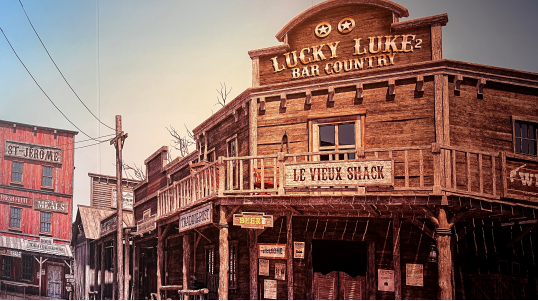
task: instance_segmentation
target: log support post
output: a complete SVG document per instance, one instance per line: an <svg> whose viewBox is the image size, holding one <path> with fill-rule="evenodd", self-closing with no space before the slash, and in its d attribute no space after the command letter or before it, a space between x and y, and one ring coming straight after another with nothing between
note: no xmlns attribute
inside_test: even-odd
<svg viewBox="0 0 538 301"><path fill-rule="evenodd" d="M125 300L130 300L129 295L129 291L130 285L129 287L130 279L130 242L129 244L130 229L127 229L124 238L125 243L124 246L124 284L123 289L124 287L124 291L123 295Z"/></svg>
<svg viewBox="0 0 538 301"><path fill-rule="evenodd" d="M105 250L105 242L103 241L100 245L101 256L100 269L100 279L101 277L100 284L100 299L103 300L104 300L105 285L105 259L106 255Z"/></svg>
<svg viewBox="0 0 538 301"><path fill-rule="evenodd" d="M140 285L139 280L140 279L139 274L140 248L133 240L133 286L132 290L133 300L138 300L140 299L139 294L139 289L138 289Z"/></svg>
<svg viewBox="0 0 538 301"><path fill-rule="evenodd" d="M286 217L287 225L286 223L287 231L287 279L288 296L287 299L292 301L294 298L294 286L293 263L293 247L292 226L293 228L292 221L292 216L289 212Z"/></svg>
<svg viewBox="0 0 538 301"><path fill-rule="evenodd" d="M224 157L220 156L218 159L218 163L217 161L219 171L218 176L218 194L219 198L224 196L225 185L226 165L225 167Z"/></svg>
<svg viewBox="0 0 538 301"><path fill-rule="evenodd" d="M98 257L99 251L97 241L94 241L93 243L94 257L94 267L93 283L94 283L93 287L93 291L96 292L98 291L99 277ZM97 297L96 295L93 296Z"/></svg>
<svg viewBox="0 0 538 301"><path fill-rule="evenodd" d="M447 210L446 206L437 206L437 219L439 224L436 229L436 239L438 254L438 271L439 293L439 300L454 300L453 292L452 271L453 262L451 252L451 226L448 221L447 216Z"/></svg>
<svg viewBox="0 0 538 301"><path fill-rule="evenodd" d="M284 185L284 168L285 154L284 152L280 152L277 154L278 166L279 170L278 173L279 177L278 188L278 195L283 195L285 194Z"/></svg>
<svg viewBox="0 0 538 301"><path fill-rule="evenodd" d="M258 276L258 256L257 252L258 244L258 236L255 229L249 229L249 249L250 271L250 300L258 300L258 282L257 284Z"/></svg>
<svg viewBox="0 0 538 301"><path fill-rule="evenodd" d="M218 294L220 300L228 300L229 274L229 252L228 229L228 224L226 220L226 207L220 204L219 225L219 283Z"/></svg>
<svg viewBox="0 0 538 301"><path fill-rule="evenodd" d="M191 249L190 240L190 236L187 232L182 238L183 246L183 262L182 266L183 282L182 280L183 289L189 289L188 285L189 283L190 273Z"/></svg>
<svg viewBox="0 0 538 301"><path fill-rule="evenodd" d="M163 270L162 272L163 264L163 242L162 233L163 235L162 227L159 226L158 229L157 253L157 272L156 270L157 278L157 300L161 300L160 292L160 288L162 285L162 276Z"/></svg>
<svg viewBox="0 0 538 301"><path fill-rule="evenodd" d="M393 219L393 258L394 278L394 282L395 300L402 300L401 274L400 241L400 233L401 225L399 217L395 216Z"/></svg>

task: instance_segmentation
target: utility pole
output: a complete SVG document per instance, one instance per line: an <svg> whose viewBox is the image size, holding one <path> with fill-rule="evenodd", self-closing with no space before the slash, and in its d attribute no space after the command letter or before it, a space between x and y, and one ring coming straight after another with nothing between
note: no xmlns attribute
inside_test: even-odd
<svg viewBox="0 0 538 301"><path fill-rule="evenodd" d="M124 300L123 292L124 279L123 272L123 213L122 180L122 151L124 140L129 136L122 131L121 115L116 115L116 137L109 143L115 145L116 151L116 176L117 180L116 187L117 192L116 196L117 216L117 226L116 249L116 268L113 270L116 275L115 280L117 284L118 294L118 300Z"/></svg>

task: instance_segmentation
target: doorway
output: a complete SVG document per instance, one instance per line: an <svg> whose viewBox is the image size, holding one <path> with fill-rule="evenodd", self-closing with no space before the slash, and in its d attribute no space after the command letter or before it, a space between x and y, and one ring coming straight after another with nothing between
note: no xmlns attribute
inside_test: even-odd
<svg viewBox="0 0 538 301"><path fill-rule="evenodd" d="M62 270L63 270L62 266L56 265L48 265L47 268L47 295L48 297L57 298L61 298L61 294L62 290L61 291L62 281Z"/></svg>
<svg viewBox="0 0 538 301"><path fill-rule="evenodd" d="M365 289L367 266L367 244L363 242L337 241L330 240L312 240L312 260L314 276L314 298L317 300L358 300L365 299Z"/></svg>

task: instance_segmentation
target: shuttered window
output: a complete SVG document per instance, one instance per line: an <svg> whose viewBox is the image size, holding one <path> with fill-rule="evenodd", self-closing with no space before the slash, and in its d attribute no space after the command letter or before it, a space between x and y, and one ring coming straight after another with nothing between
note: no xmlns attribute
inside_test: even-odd
<svg viewBox="0 0 538 301"><path fill-rule="evenodd" d="M51 225L52 213L48 212L42 212L41 215L41 223L40 232L49 233L51 232Z"/></svg>
<svg viewBox="0 0 538 301"><path fill-rule="evenodd" d="M22 212L22 208L14 207L10 207L10 228L20 229L21 219Z"/></svg>
<svg viewBox="0 0 538 301"><path fill-rule="evenodd" d="M17 183L22 183L23 164L22 162L18 162L14 161L12 164L12 174L11 181Z"/></svg>
<svg viewBox="0 0 538 301"><path fill-rule="evenodd" d="M229 247L229 288L232 289L237 289L238 275L238 242L236 241L231 241Z"/></svg>
<svg viewBox="0 0 538 301"><path fill-rule="evenodd" d="M13 265L13 261L12 257L8 256L2 256L2 276L4 277L11 278L12 276Z"/></svg>
<svg viewBox="0 0 538 301"><path fill-rule="evenodd" d="M537 155L537 132L538 124L530 122L526 122L517 120L514 122L514 126L515 148L515 153L520 154L535 156Z"/></svg>
<svg viewBox="0 0 538 301"><path fill-rule="evenodd" d="M33 273L33 269L34 259L30 256L22 255L22 279L27 280L33 280L33 276L32 278Z"/></svg>
<svg viewBox="0 0 538 301"><path fill-rule="evenodd" d="M43 166L42 171L42 186L47 187L52 187L53 179L53 167L47 166Z"/></svg>

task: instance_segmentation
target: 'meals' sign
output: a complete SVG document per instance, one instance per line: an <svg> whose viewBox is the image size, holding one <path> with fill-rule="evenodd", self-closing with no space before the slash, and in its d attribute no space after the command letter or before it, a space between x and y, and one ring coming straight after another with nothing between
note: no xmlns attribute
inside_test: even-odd
<svg viewBox="0 0 538 301"><path fill-rule="evenodd" d="M35 199L34 202L34 209L38 211L49 211L63 213L67 214L69 211L69 206L67 201L48 200L42 199Z"/></svg>
<svg viewBox="0 0 538 301"><path fill-rule="evenodd" d="M373 161L327 161L298 164L285 164L285 186L290 187L321 186L374 186L393 185L392 168L392 163L388 160L377 160Z"/></svg>
<svg viewBox="0 0 538 301"><path fill-rule="evenodd" d="M204 225L212 223L212 208L211 204L209 204L198 208L182 214L180 214L179 219L179 232L185 231L194 228Z"/></svg>
<svg viewBox="0 0 538 301"><path fill-rule="evenodd" d="M6 156L37 161L46 162L56 164L62 164L62 149L54 147L24 143L6 140L5 143L4 155Z"/></svg>

